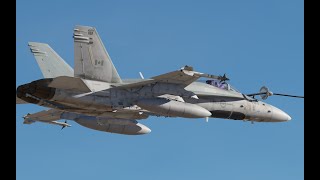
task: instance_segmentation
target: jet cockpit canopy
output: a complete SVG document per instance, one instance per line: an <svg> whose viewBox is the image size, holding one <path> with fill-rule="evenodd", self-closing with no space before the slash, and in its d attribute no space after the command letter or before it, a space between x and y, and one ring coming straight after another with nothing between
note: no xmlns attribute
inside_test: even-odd
<svg viewBox="0 0 320 180"><path fill-rule="evenodd" d="M211 80L206 80L206 84L208 84L216 87L222 89L230 91L234 91L240 93L240 92L229 84L227 82L215 79L209 79Z"/></svg>

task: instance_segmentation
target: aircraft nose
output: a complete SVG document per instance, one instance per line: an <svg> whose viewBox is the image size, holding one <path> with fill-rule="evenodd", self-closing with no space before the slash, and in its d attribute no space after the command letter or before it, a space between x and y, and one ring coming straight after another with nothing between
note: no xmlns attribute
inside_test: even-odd
<svg viewBox="0 0 320 180"><path fill-rule="evenodd" d="M274 108L273 115L273 119L276 121L290 121L291 119L291 118L288 114L281 110L275 107Z"/></svg>

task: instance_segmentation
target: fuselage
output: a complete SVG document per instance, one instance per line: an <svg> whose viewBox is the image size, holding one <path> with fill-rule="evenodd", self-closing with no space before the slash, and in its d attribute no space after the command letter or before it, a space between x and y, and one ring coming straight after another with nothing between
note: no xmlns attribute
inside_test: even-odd
<svg viewBox="0 0 320 180"><path fill-rule="evenodd" d="M178 85L166 83L157 83L150 86L143 86L139 88L131 88L122 89L120 86L138 82L142 80L137 80L125 81L121 84L117 84L98 82L109 89L81 96L78 95L83 93L83 92L66 89L53 88L48 86L53 79L43 79L19 86L17 90L17 96L25 101L42 106L63 110L68 112L79 113L91 116L100 116L124 119L146 119L148 115L193 118L209 117L236 120L244 120L260 122L282 122L291 120L289 115L277 108L264 102L250 98L241 93L229 88L221 88L201 82L194 82L185 87ZM168 95L161 97L164 94Z"/></svg>
<svg viewBox="0 0 320 180"><path fill-rule="evenodd" d="M291 120L291 117L289 115L278 108L264 102L249 97L237 91L228 89L223 89L203 83L199 82L195 82L186 87L186 90L192 91L199 96L199 100L197 100L197 105L201 106L208 110L212 113L211 117L227 119L240 120L246 120L260 122L282 122ZM190 102L194 102L193 98Z"/></svg>

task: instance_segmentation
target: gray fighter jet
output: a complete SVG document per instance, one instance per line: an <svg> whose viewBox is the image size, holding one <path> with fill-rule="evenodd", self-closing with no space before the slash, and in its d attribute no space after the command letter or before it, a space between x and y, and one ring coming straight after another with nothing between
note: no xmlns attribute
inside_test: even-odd
<svg viewBox="0 0 320 180"><path fill-rule="evenodd" d="M73 33L74 45L74 70L47 44L32 42L28 44L45 78L18 86L16 94L16 104L36 104L50 109L24 116L24 124L31 124L35 122L42 122L62 126L62 128L71 126L65 122L60 122L61 119L74 121L81 125L91 129L113 133L132 135L146 134L152 132L149 128L138 122L138 120L145 119L149 116L179 117L188 118L205 118L207 122L209 118L221 118L233 120L241 120L255 122L283 122L291 120L291 117L280 109L254 98L258 94L264 99L271 95L278 95L291 96L289 95L273 93L263 86L259 93L246 95L241 93L227 83L229 79L225 76L217 76L194 71L192 67L186 66L178 70L147 79L140 73L142 79L133 79L129 80L121 79L108 54L95 28L84 26L76 26ZM198 78L205 79L201 82ZM292 96L302 98L301 96Z"/></svg>

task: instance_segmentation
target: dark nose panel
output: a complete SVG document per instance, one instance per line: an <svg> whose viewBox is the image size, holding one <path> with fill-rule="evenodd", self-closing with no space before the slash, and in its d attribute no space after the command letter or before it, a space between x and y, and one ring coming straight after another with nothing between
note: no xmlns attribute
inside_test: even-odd
<svg viewBox="0 0 320 180"><path fill-rule="evenodd" d="M243 120L245 118L245 114L244 114L240 112L234 112L226 111L216 110L214 111L210 111L212 114L211 118L212 117L217 118L230 119L239 120Z"/></svg>

